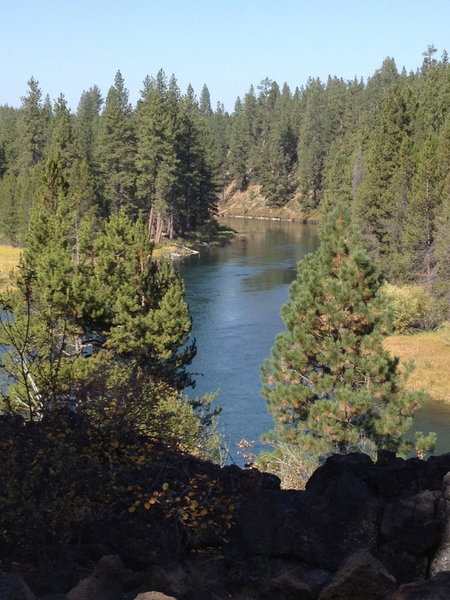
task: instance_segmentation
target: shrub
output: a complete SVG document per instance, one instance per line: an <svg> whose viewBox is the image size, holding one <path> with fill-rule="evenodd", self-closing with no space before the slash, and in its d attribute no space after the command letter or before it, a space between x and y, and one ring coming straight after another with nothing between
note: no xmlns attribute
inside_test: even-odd
<svg viewBox="0 0 450 600"><path fill-rule="evenodd" d="M233 520L234 504L229 494L225 493L218 478L220 468L183 452L174 439L172 447L159 437L141 433L134 428L123 428L123 423L97 426L86 415L69 410L63 410L47 416L41 421L26 421L18 415L0 415L0 529L2 541L0 548L0 565L45 563L49 565L65 558L81 543L100 543L111 552L119 543L123 557L138 560L153 549L157 538L159 551L168 548L171 554L213 544L217 546L224 544ZM167 406L173 408L170 400Z"/></svg>
<svg viewBox="0 0 450 600"><path fill-rule="evenodd" d="M418 285L410 285L398 286L390 284L384 284L383 290L388 296L391 302L392 310L392 324L395 333L406 333L421 330L427 330L435 328L441 321L439 308L438 304L431 294Z"/></svg>

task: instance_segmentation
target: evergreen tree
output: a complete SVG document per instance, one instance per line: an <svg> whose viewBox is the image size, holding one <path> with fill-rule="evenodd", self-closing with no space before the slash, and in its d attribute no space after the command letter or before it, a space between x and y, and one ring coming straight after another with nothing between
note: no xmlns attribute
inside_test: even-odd
<svg viewBox="0 0 450 600"><path fill-rule="evenodd" d="M431 291L435 275L435 250L436 212L441 203L441 199L443 174L439 159L437 140L435 136L421 145L417 148L415 160L416 170L411 182L411 190L408 196L408 202L405 208L405 223L401 237L401 256L404 263L404 279L409 278L412 282L417 281L423 284L427 290Z"/></svg>
<svg viewBox="0 0 450 600"><path fill-rule="evenodd" d="M212 116L213 112L211 106L210 92L206 84L204 84L200 97L199 106L199 111L202 116L208 117Z"/></svg>
<svg viewBox="0 0 450 600"><path fill-rule="evenodd" d="M0 106L0 144L3 156L2 169L8 168L11 171L16 162L18 149L16 142L18 135L18 124L20 112L19 110L8 106Z"/></svg>
<svg viewBox="0 0 450 600"><path fill-rule="evenodd" d="M27 95L22 98L22 105L20 115L18 136L17 140L18 156L18 163L21 168L31 167L37 165L43 158L47 135L46 127L47 121L46 113L42 101L42 93L39 87L39 83L32 77L28 82L29 89Z"/></svg>
<svg viewBox="0 0 450 600"><path fill-rule="evenodd" d="M179 159L178 194L180 205L177 211L175 227L177 232L183 234L188 231L196 230L198 226L209 220L216 211L216 186L214 180L213 157L207 153L207 135L200 116L192 87L190 85L181 101L180 110L178 146L179 150Z"/></svg>
<svg viewBox="0 0 450 600"><path fill-rule="evenodd" d="M49 154L54 154L58 153L64 169L69 169L74 158L75 153L73 131L72 116L67 106L67 103L63 94L61 94L55 103L52 124L51 136L48 150Z"/></svg>
<svg viewBox="0 0 450 600"><path fill-rule="evenodd" d="M160 70L157 75L156 79L147 77L144 83L144 87L137 109L138 136L137 161L138 175L137 179L138 191L141 207L149 214L149 222L148 227L150 237L158 242L161 237L164 223L173 222L175 191L179 166L178 151L178 115L179 91L173 79L170 91L164 71Z"/></svg>
<svg viewBox="0 0 450 600"><path fill-rule="evenodd" d="M339 204L325 221L321 231L321 246L317 252L306 257L299 265L297 278L290 288L290 299L281 312L287 330L276 338L272 356L263 366L264 394L275 421L275 428L271 433L271 439L280 439L298 444L312 453L324 455L334 451L373 450L377 448L400 449L403 435L411 426L414 412L424 403L425 393L403 391L396 361L383 349L382 336L386 330L388 313L385 298L379 293L382 280L379 267L370 260L361 243L360 237L350 224L350 211Z"/></svg>
<svg viewBox="0 0 450 600"><path fill-rule="evenodd" d="M236 101L232 118L230 130L229 151L229 155L227 160L229 175L232 181L234 181L236 188L242 190L246 188L248 184L248 175L247 171L250 140L249 132L245 126L246 120L244 113L241 99L238 97Z"/></svg>
<svg viewBox="0 0 450 600"><path fill-rule="evenodd" d="M283 206L291 199L294 187L292 173L297 157L297 139L291 121L291 109L292 105L289 87L285 83L282 93L277 95L274 103L270 111L270 126L267 132L267 140L262 140L261 163L259 170L262 189L267 201L270 206Z"/></svg>
<svg viewBox="0 0 450 600"><path fill-rule="evenodd" d="M126 418L127 411L135 418L145 410L146 401L154 404L161 394L176 394L194 382L186 369L195 354L195 344L189 342L191 323L188 307L184 301L184 286L170 263L159 265L152 260L152 249L143 220L132 222L122 210L111 217L97 234L89 217L79 220L68 200L68 186L59 161L55 157L47 162L38 200L34 206L25 250L16 282L17 289L2 295L3 306L14 318L2 317L1 342L9 348L5 358L6 371L14 383L8 390L10 403L26 411L30 418L38 418L47 411L69 404L87 410L103 410L107 407Z"/></svg>
<svg viewBox="0 0 450 600"><path fill-rule="evenodd" d="M407 102L409 90L403 93L398 89L393 89L385 100L378 116L377 124L372 133L364 159L364 177L355 197L354 208L356 219L364 234L373 253L377 256L383 255L389 260L398 250L397 244L401 234L401 220L409 191L411 171L409 160L411 149L411 120Z"/></svg>
<svg viewBox="0 0 450 600"><path fill-rule="evenodd" d="M95 151L99 130L99 118L103 100L98 86L94 86L88 90L82 93L79 103L75 119L74 130L77 148L77 153L79 158L86 161L88 165L92 168L94 164Z"/></svg>
<svg viewBox="0 0 450 600"><path fill-rule="evenodd" d="M306 212L318 207L322 194L322 170L329 142L325 119L325 106L324 87L320 79L310 79L304 93L304 111L299 129L297 154L298 158L298 170L299 190L302 195L301 203Z"/></svg>
<svg viewBox="0 0 450 600"><path fill-rule="evenodd" d="M135 212L135 159L136 145L135 134L132 119L132 111L128 99L128 92L125 87L123 78L119 70L115 77L114 84L108 92L104 110L101 116L99 137L97 149L98 155L98 162L102 178L103 195L107 206L107 211L112 213L117 212L123 207L132 213Z"/></svg>

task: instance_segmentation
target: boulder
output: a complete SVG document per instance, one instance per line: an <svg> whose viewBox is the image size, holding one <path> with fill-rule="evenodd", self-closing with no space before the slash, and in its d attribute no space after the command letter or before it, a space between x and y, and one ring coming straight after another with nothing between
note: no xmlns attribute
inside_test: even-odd
<svg viewBox="0 0 450 600"><path fill-rule="evenodd" d="M375 548L378 539L379 517L381 512L382 504L380 500L373 496L365 482L353 469L344 469L339 473L335 473L328 485L321 486L317 491L312 487L307 488L307 496L309 509L304 518L304 527L309 544L307 553L300 558L319 568L335 571L347 556L358 549L367 548Z"/></svg>
<svg viewBox="0 0 450 600"><path fill-rule="evenodd" d="M147 592L141 593L136 596L134 600L178 600L172 596L168 596L160 592L156 591L151 591Z"/></svg>
<svg viewBox="0 0 450 600"><path fill-rule="evenodd" d="M380 526L380 538L378 552L379 557L394 575L399 583L404 583L413 579L425 577L428 571L428 557L436 547L440 539L439 522L437 516L440 499L440 492L425 490L414 495L402 497L385 504Z"/></svg>
<svg viewBox="0 0 450 600"><path fill-rule="evenodd" d="M165 594L170 597L172 596L181 597L189 593L191 590L188 580L188 576L183 566L179 562L174 562L165 565L162 567L158 565L154 565L146 572L145 581L140 591L151 589L159 592Z"/></svg>
<svg viewBox="0 0 450 600"><path fill-rule="evenodd" d="M120 577L123 571L123 563L119 556L113 555L108 555L101 558L93 573L78 583L67 595L67 600L119 600L123 592L123 589L120 583Z"/></svg>
<svg viewBox="0 0 450 600"><path fill-rule="evenodd" d="M430 574L434 575L440 572L450 570L450 473L447 473L443 479L441 501L440 499L438 514L440 526L440 543L431 563Z"/></svg>
<svg viewBox="0 0 450 600"><path fill-rule="evenodd" d="M331 583L323 588L318 600L362 600L390 600L397 587L394 577L390 575L380 561L373 557L371 553L367 550L361 550L348 557L336 573Z"/></svg>
<svg viewBox="0 0 450 600"><path fill-rule="evenodd" d="M318 597L322 589L331 582L332 578L332 574L329 572L322 569L313 569L305 574L303 577L304 580L309 586L312 591L314 598Z"/></svg>
<svg viewBox="0 0 450 600"><path fill-rule="evenodd" d="M270 581L270 597L285 600L313 600L314 597L311 588L294 570L289 570Z"/></svg>
<svg viewBox="0 0 450 600"><path fill-rule="evenodd" d="M24 581L21 576L14 574L5 574L0 576L0 600L36 600L36 597Z"/></svg>
<svg viewBox="0 0 450 600"><path fill-rule="evenodd" d="M439 573L430 579L428 580L417 581L407 584L401 585L396 593L391 600L448 600L450 597L450 571Z"/></svg>

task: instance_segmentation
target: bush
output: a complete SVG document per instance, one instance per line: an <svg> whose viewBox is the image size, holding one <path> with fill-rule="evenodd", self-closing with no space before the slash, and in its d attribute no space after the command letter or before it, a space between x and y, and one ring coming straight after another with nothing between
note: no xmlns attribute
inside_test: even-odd
<svg viewBox="0 0 450 600"><path fill-rule="evenodd" d="M113 553L118 544L124 559L139 560L154 548L157 538L160 551L167 548L172 556L177 552L195 549L210 544L223 545L233 522L234 505L229 494L224 492L218 477L220 468L181 451L178 442L170 447L159 439L130 428L94 425L86 415L69 410L61 410L38 421L26 421L20 416L0 414L0 529L2 541L0 549L0 569L16 564L49 564L65 560L80 544L101 543L105 553Z"/></svg>
<svg viewBox="0 0 450 600"><path fill-rule="evenodd" d="M438 304L434 297L419 285L410 285L398 286L389 284L385 284L382 289L388 296L391 302L393 316L392 320L393 328L395 333L405 333L423 330L428 330L433 329L441 323L441 316Z"/></svg>

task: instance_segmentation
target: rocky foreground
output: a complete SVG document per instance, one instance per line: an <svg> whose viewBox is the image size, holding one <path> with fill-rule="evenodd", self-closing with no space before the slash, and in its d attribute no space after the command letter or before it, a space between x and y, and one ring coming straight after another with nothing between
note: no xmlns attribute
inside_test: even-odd
<svg viewBox="0 0 450 600"><path fill-rule="evenodd" d="M200 545L183 554L168 546L168 539L157 529L148 531L151 550L140 555L121 530L119 538L105 535L109 539L79 546L77 551L85 554L85 568L71 567L53 574L34 570L17 572L12 564L0 579L0 600L154 600L221 600L227 598L246 600L268 599L275 600L437 600L450 598L450 454L429 458L426 462L418 459L403 460L388 452L380 452L376 464L365 454L335 455L313 474L304 491L280 490L278 480L273 476L232 466L221 469L213 465L203 465L205 476L208 470L221 481L222 488L236 503L234 523L225 544L221 547L205 537ZM99 552L112 551L98 560ZM97 565L88 572L89 560Z"/></svg>

